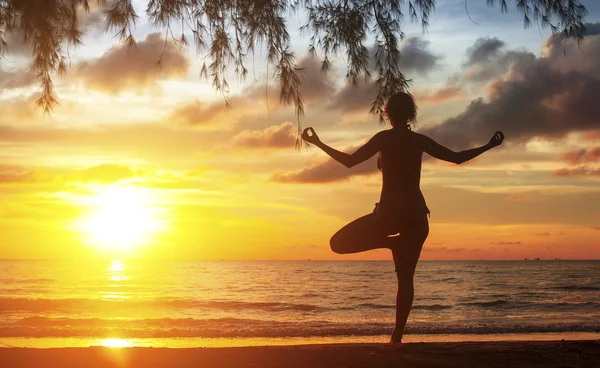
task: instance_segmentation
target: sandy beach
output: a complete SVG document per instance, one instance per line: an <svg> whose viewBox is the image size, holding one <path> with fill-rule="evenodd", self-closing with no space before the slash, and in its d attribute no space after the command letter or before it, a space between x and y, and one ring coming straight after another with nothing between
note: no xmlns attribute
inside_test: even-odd
<svg viewBox="0 0 600 368"><path fill-rule="evenodd" d="M287 367L401 367L405 368L422 367L539 367L547 368L570 367L597 367L600 360L600 340L594 341L538 342L430 343L415 343L396 346L385 344L344 344L262 347L169 349L165 348L129 348L115 349L98 347L82 348L35 349L29 348L0 348L0 361L3 368L59 367L63 368L80 367L92 368L125 367L143 368L148 367Z"/></svg>

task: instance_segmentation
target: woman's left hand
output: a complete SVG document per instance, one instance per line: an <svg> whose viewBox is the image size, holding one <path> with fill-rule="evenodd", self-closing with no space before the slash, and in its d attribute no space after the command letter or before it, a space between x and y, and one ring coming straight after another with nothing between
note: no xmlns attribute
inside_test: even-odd
<svg viewBox="0 0 600 368"><path fill-rule="evenodd" d="M320 141L320 140L318 136L312 127L309 127L305 128L302 134L302 140L303 138L306 142L317 145Z"/></svg>
<svg viewBox="0 0 600 368"><path fill-rule="evenodd" d="M504 140L504 136L503 132L499 131L496 131L490 140L488 144L489 147L492 148L498 146L502 144Z"/></svg>

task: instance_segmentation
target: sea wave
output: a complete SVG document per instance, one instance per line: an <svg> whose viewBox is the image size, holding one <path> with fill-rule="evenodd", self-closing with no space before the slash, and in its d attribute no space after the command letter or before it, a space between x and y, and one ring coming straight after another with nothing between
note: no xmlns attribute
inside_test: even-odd
<svg viewBox="0 0 600 368"><path fill-rule="evenodd" d="M63 318L28 317L9 323L0 324L0 337L99 337L108 335L126 338L189 337L217 338L222 337L296 337L353 336L372 336L390 333L393 326L388 323L344 323L320 321L305 322L276 321L230 318L202 319L182 318L140 319ZM459 324L413 323L406 328L406 334L487 334L565 332L600 332L600 323L514 324Z"/></svg>
<svg viewBox="0 0 600 368"><path fill-rule="evenodd" d="M600 287L573 284L571 285L565 285L555 286L547 289L551 290L572 291L600 291Z"/></svg>
<svg viewBox="0 0 600 368"><path fill-rule="evenodd" d="M122 312L128 314L133 311L155 311L159 309L166 313L177 313L183 311L192 311L196 313L252 311L263 313L287 313L291 312L306 313L324 313L368 309L376 310L395 309L395 304L371 303L349 304L343 303L322 305L297 303L226 300L166 299L126 299L117 295L112 298L101 299L83 298L50 299L38 298L22 298L0 297L0 314L57 313L71 314L76 313L92 314L97 313L101 316L110 315L117 315ZM566 311L579 312L594 311L600 309L600 303L591 301L581 302L544 302L511 300L499 298L498 299L479 301L465 301L457 303L448 303L422 304L418 302L412 306L412 310L431 310L435 311L461 309L505 310L518 309L542 312L562 312ZM354 297L349 299L360 301L374 298L367 298L361 299ZM499 297L505 295L494 295Z"/></svg>
<svg viewBox="0 0 600 368"><path fill-rule="evenodd" d="M80 310L121 310L130 310L141 307L156 308L162 307L172 309L214 309L222 311L233 311L249 309L268 311L316 311L330 309L325 307L308 304L300 304L277 302L247 302L231 300L209 300L205 301L192 299L130 299L117 297L108 299L69 298L61 299L27 298L0 298L0 313L13 311L24 312L46 312L50 311L69 312Z"/></svg>

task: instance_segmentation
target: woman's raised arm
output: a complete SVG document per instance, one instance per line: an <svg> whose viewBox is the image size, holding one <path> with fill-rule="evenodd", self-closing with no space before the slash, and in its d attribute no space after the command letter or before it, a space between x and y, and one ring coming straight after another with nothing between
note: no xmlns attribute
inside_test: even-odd
<svg viewBox="0 0 600 368"><path fill-rule="evenodd" d="M378 152L381 148L382 131L378 133L369 140L366 144L359 148L356 152L349 154L339 151L327 145L321 141L312 127L307 127L302 134L302 138L309 143L313 144L320 148L335 160L349 168L367 160Z"/></svg>
<svg viewBox="0 0 600 368"><path fill-rule="evenodd" d="M451 150L441 145L425 135L420 135L422 144L423 151L434 157L442 160L459 164L466 162L497 146L501 145L504 139L504 135L501 131L497 131L486 145L468 150L457 152Z"/></svg>

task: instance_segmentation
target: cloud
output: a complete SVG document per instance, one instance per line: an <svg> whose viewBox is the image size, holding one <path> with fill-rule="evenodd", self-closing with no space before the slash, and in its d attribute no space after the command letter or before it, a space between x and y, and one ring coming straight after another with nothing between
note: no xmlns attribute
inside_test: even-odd
<svg viewBox="0 0 600 368"><path fill-rule="evenodd" d="M80 174L82 181L86 182L90 182L113 183L118 181L124 179L132 178L134 174L132 170L127 166L115 164L100 164L83 170Z"/></svg>
<svg viewBox="0 0 600 368"><path fill-rule="evenodd" d="M348 83L333 95L327 107L340 110L344 112L352 112L361 111L368 112L377 94L377 88L373 82L361 82L358 86L354 86Z"/></svg>
<svg viewBox="0 0 600 368"><path fill-rule="evenodd" d="M466 54L467 59L463 65L464 71L460 78L468 82L487 82L506 73L513 64L525 60L536 57L532 54L525 51L505 50L506 43L496 38L478 38L473 46L467 49Z"/></svg>
<svg viewBox="0 0 600 368"><path fill-rule="evenodd" d="M27 168L15 165L0 165L0 184L28 183L29 184L44 184L72 182L82 182L89 183L96 182L106 184L118 182L119 180L133 178L134 172L127 166L116 164L101 164L81 170L63 170L44 168Z"/></svg>
<svg viewBox="0 0 600 368"><path fill-rule="evenodd" d="M60 147L61 151L69 152L77 157L85 151L85 155L100 155L105 158L134 157L140 160L147 160L153 164L160 162L179 163L185 158L189 158L201 151L206 152L216 145L219 141L230 137L230 132L203 131L187 129L178 129L160 124L136 124L116 124L98 125L93 127L79 126L71 127L67 129L53 124L28 125L14 126L0 124L0 145L14 149L21 149L29 151L32 155L42 154L53 147Z"/></svg>
<svg viewBox="0 0 600 368"><path fill-rule="evenodd" d="M233 137L232 141L234 145L247 148L288 148L293 147L296 141L296 127L290 122L285 122L280 125L274 125L262 130L244 130Z"/></svg>
<svg viewBox="0 0 600 368"><path fill-rule="evenodd" d="M330 158L322 162L305 168L299 171L288 173L278 173L273 176L272 180L283 183L318 183L333 182L347 180L354 176L359 176L370 175L379 171L377 168L377 155L374 155L373 157L360 164L350 168L346 167L334 160ZM345 152L353 152L359 147L351 147Z"/></svg>
<svg viewBox="0 0 600 368"><path fill-rule="evenodd" d="M445 102L452 100L466 97L466 93L464 89L460 86L447 86L441 88L430 91L415 91L414 93L415 99L417 104L433 104Z"/></svg>
<svg viewBox="0 0 600 368"><path fill-rule="evenodd" d="M105 17L104 10L110 6L109 2L99 2L90 2L90 11L86 12L83 7L79 7L77 13L77 17L79 28L84 34L90 33L92 31L100 30L104 27ZM31 49L26 42L22 32L18 29L14 29L3 37L7 45L7 54L11 55L26 56L31 56Z"/></svg>
<svg viewBox="0 0 600 368"><path fill-rule="evenodd" d="M586 141L593 142L600 141L600 131L587 131L589 132L583 132L580 136L580 140L588 142Z"/></svg>
<svg viewBox="0 0 600 368"><path fill-rule="evenodd" d="M203 127L209 127L214 130L229 130L241 118L275 111L281 108L280 99L281 87L275 83L265 85L261 81L247 85L240 93L228 97L227 101L221 100L207 102L198 100L181 103L173 109L167 120L184 125L189 125ZM304 58L298 61L298 66L303 69L303 77L300 91L303 101L309 105L313 103L317 106L324 104L335 91L333 81L329 73L321 73L318 60L311 58ZM291 107L288 111L294 111Z"/></svg>
<svg viewBox="0 0 600 368"><path fill-rule="evenodd" d="M494 241L489 243L489 244L496 245L519 245L524 244L520 241Z"/></svg>
<svg viewBox="0 0 600 368"><path fill-rule="evenodd" d="M468 48L466 52L467 56L467 61L463 64L467 66L490 61L490 59L497 57L500 51L506 44L502 41L496 38L478 38L472 47Z"/></svg>
<svg viewBox="0 0 600 368"><path fill-rule="evenodd" d="M559 159L573 165L584 163L595 162L600 162L600 146L599 146L588 149L572 150L564 152L560 154Z"/></svg>
<svg viewBox="0 0 600 368"><path fill-rule="evenodd" d="M580 46L575 42L565 40L562 34L556 34L547 38L542 49L542 54L545 58L552 59L555 68L565 73L573 71L579 72L584 71L593 75L600 75L600 69L600 43L597 38L600 38L600 22L586 24L588 33L585 40Z"/></svg>
<svg viewBox="0 0 600 368"><path fill-rule="evenodd" d="M561 71L555 58L544 56L537 58L529 54L513 64L507 74L491 82L487 90L487 99L480 98L472 101L462 113L448 119L437 125L424 128L422 132L446 145L456 149L464 149L478 143L486 142L495 130L503 130L509 142L526 142L535 137L554 138L564 138L568 132L597 130L600 126L600 105L596 101L600 91L600 74L594 72L589 66L567 72ZM583 45L587 50L585 54L580 52L569 55L570 59L600 60L600 36L588 36ZM598 50L591 54L589 50Z"/></svg>
<svg viewBox="0 0 600 368"><path fill-rule="evenodd" d="M242 107L237 104L228 107L224 101L220 101L207 103L198 100L181 104L175 107L167 120L194 126L207 125L214 122L215 118L220 115L227 113L228 109L233 108L238 109Z"/></svg>
<svg viewBox="0 0 600 368"><path fill-rule="evenodd" d="M507 199L513 201L530 201L535 199L535 197L531 195L525 194L511 194L509 195L508 195Z"/></svg>
<svg viewBox="0 0 600 368"><path fill-rule="evenodd" d="M31 50L25 41L22 33L18 31L14 31L9 33L3 38L6 43L7 54L12 55L27 56L31 56Z"/></svg>
<svg viewBox="0 0 600 368"><path fill-rule="evenodd" d="M156 84L157 80L185 76L188 70L189 63L184 54L171 40L167 41L165 49L165 41L159 33L152 33L147 35L145 39L137 43L137 48L130 50L125 44L113 47L100 57L89 61L83 61L74 66L73 71L74 78L82 81L89 87L113 93L128 89L139 89ZM156 65L164 50L162 65Z"/></svg>
<svg viewBox="0 0 600 368"><path fill-rule="evenodd" d="M0 91L7 89L13 89L27 87L38 83L37 77L33 71L24 68L12 71L8 71L0 70Z"/></svg>
<svg viewBox="0 0 600 368"><path fill-rule="evenodd" d="M441 60L441 56L432 53L429 47L429 42L419 37L407 37L402 43L400 49L401 56L400 61L400 69L405 73L409 73L413 72L424 75L439 66L439 61Z"/></svg>
<svg viewBox="0 0 600 368"><path fill-rule="evenodd" d="M558 177L600 177L600 168L592 168L585 166L581 166L576 168L571 169L567 168L564 168L554 171L553 176Z"/></svg>
<svg viewBox="0 0 600 368"><path fill-rule="evenodd" d="M432 53L429 48L429 42L419 37L408 37L403 42L400 48L401 55L400 66L400 70L404 73L410 73L412 72L424 75L431 71L438 66L441 56ZM357 87L349 83L333 94L327 107L340 110L344 112L368 111L377 94L377 88L372 80L367 81L361 81ZM441 93L435 98L443 98L444 93L449 94L450 90L438 92ZM423 100L429 102L427 96Z"/></svg>
<svg viewBox="0 0 600 368"><path fill-rule="evenodd" d="M35 170L27 169L23 167L15 165L0 165L0 184L17 183L51 182L50 176L45 171L41 170Z"/></svg>
<svg viewBox="0 0 600 368"><path fill-rule="evenodd" d="M536 57L532 54L525 51L505 50L506 43L496 38L478 38L473 46L467 49L466 54L467 59L463 64L464 71L458 78L465 82L487 82L506 73L513 64Z"/></svg>
<svg viewBox="0 0 600 368"><path fill-rule="evenodd" d="M478 248L472 249L468 249L461 247L457 248L453 248L444 246L443 247L427 246L423 247L423 252L441 252L458 253L462 253L466 251L471 251L478 252L482 250ZM432 245L436 243L431 243Z"/></svg>
<svg viewBox="0 0 600 368"><path fill-rule="evenodd" d="M303 74L302 83L300 87L300 92L303 99L307 102L320 104L329 99L335 92L335 88L332 76L329 71L321 72L321 64L317 59L308 57L307 58L303 58L298 62L298 66L304 69ZM260 91L264 97L264 85L260 90ZM279 87L276 95L279 95Z"/></svg>

